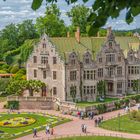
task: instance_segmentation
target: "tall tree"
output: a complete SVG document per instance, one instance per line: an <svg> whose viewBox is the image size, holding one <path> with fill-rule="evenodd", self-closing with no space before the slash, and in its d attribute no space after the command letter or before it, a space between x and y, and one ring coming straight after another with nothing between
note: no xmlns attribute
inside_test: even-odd
<svg viewBox="0 0 140 140"><path fill-rule="evenodd" d="M104 0L94 0L92 6L92 12L90 14L89 19L91 27L90 26L89 35L90 33L94 33L96 34L98 32L99 28L105 25L109 17L113 18L117 18L119 15L121 11L125 9L126 11L125 21L129 24L133 21L134 17L140 14L140 1L138 0ZM33 0L32 7L32 9L36 10L37 9L42 5L43 0ZM69 4L71 4L75 2L82 1L80 0L64 0ZM46 0L47 3L56 2L58 1L56 0ZM89 1L90 0L81 0L85 3Z"/></svg>
<svg viewBox="0 0 140 140"><path fill-rule="evenodd" d="M47 7L46 8L45 16L43 17L41 17L37 18L36 23L36 27L39 33L43 33L45 31L49 36L53 37L57 37L66 36L66 27L63 20L61 19L60 18L60 14L61 14L59 9L58 9L57 5L53 4Z"/></svg>
<svg viewBox="0 0 140 140"><path fill-rule="evenodd" d="M67 12L68 17L72 18L71 19L73 28L76 29L76 27L80 27L81 34L82 33L86 34L84 33L86 33L86 28L88 23L87 20L88 17L90 12L90 9L83 5L76 5L78 6L74 6L69 12Z"/></svg>
<svg viewBox="0 0 140 140"><path fill-rule="evenodd" d="M26 20L21 23L17 25L18 29L18 35L20 44L22 44L25 40L30 39L32 39L38 37L38 35L36 31L36 29L34 25L32 20Z"/></svg>

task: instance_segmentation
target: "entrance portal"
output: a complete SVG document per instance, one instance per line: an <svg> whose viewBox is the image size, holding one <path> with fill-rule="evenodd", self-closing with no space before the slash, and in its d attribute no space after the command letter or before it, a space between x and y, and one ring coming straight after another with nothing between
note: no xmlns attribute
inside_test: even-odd
<svg viewBox="0 0 140 140"><path fill-rule="evenodd" d="M108 82L108 92L113 92L113 82Z"/></svg>

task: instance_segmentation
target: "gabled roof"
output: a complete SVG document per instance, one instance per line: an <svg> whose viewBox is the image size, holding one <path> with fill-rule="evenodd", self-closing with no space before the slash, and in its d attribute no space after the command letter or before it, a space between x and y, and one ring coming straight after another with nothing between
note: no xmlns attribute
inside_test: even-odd
<svg viewBox="0 0 140 140"><path fill-rule="evenodd" d="M57 50L64 59L64 53L66 54L73 51L74 50L76 52L80 54L80 58L82 58L82 56L88 48L88 50L94 52L96 56L102 46L105 42L106 41L106 37L80 37L80 43L78 43L74 37L68 37L70 38L64 37L59 37L55 38L50 38L51 42L56 46ZM129 51L129 45L131 45L134 50L137 50L139 47L139 39L136 37L115 37L116 43L121 45L120 46L124 51L125 57L127 54L128 49Z"/></svg>

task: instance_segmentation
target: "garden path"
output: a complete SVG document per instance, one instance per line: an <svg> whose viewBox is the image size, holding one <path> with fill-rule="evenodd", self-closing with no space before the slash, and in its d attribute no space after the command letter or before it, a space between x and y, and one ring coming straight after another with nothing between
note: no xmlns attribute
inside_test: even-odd
<svg viewBox="0 0 140 140"><path fill-rule="evenodd" d="M45 131L46 130L38 132L38 137L34 139L32 134L19 138L15 139L18 140L48 140L46 139L60 136L64 136L68 135L70 136L74 135L78 135L82 134L81 130L81 126L82 124L86 124L87 126L87 131L89 135L94 133L96 135L116 136L121 137L135 139L140 140L140 135L138 134L132 134L120 132L116 132L108 130L103 129L98 127L95 127L94 122L93 120L87 120L89 119L81 120L79 118L68 115L64 115L60 114L61 113L56 111L50 110L47 111L50 115L51 114L61 116L68 118L74 119L73 120L73 121L57 126L54 129L54 136L46 136ZM98 115L95 117L103 116L105 120L106 119L112 119L110 118L115 117L119 114L117 113L124 114L124 110L122 109L120 110L119 110L102 114L103 115ZM46 112L46 111L38 110L29 110L31 111L42 112ZM131 109L135 109L137 108L136 106ZM28 110L20 110L23 111L30 111Z"/></svg>

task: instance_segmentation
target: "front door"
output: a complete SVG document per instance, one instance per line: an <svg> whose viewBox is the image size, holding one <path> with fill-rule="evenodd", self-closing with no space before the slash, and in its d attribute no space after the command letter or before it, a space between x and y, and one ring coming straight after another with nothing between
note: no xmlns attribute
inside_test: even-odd
<svg viewBox="0 0 140 140"><path fill-rule="evenodd" d="M108 82L108 92L113 92L113 82Z"/></svg>

